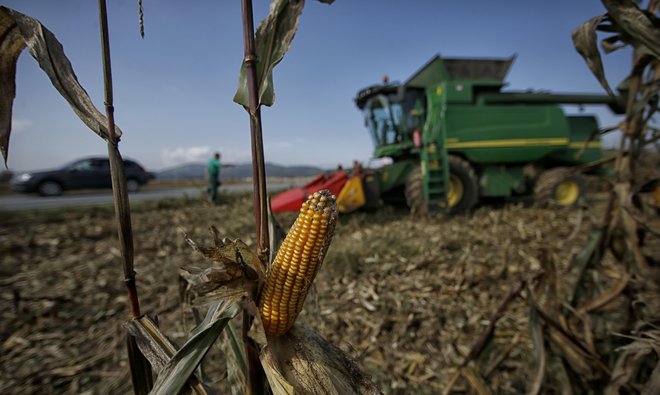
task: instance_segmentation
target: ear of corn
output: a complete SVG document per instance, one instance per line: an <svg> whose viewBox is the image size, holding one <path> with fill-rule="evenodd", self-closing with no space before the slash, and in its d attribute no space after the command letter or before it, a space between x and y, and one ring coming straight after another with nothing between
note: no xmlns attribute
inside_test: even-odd
<svg viewBox="0 0 660 395"><path fill-rule="evenodd" d="M267 275L266 282L259 298L259 308L266 334L270 336L279 336L287 332L294 322L301 310L310 287L322 263L332 238L337 217L336 197L327 190L322 190L309 196L307 201L302 206L298 217L288 233L277 254Z"/></svg>

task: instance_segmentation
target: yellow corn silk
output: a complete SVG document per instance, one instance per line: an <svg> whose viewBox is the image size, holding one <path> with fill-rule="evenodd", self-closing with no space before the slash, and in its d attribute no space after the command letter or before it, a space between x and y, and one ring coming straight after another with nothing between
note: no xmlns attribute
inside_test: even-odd
<svg viewBox="0 0 660 395"><path fill-rule="evenodd" d="M266 281L258 302L265 331L268 336L280 336L289 330L302 309L306 296L313 281L321 266L333 236L338 214L336 199L328 190L321 190L309 196L306 202L302 206L299 214L281 246L267 275Z"/></svg>

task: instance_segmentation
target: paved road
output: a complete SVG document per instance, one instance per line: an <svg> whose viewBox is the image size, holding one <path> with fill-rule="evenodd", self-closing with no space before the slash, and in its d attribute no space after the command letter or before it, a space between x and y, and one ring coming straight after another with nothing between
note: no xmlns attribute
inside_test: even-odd
<svg viewBox="0 0 660 395"><path fill-rule="evenodd" d="M35 195L16 195L0 196L0 211L18 211L32 209L45 209L76 206L87 206L111 204L113 200L111 191L104 191L102 192L84 193L78 194L68 193L62 196L52 197L42 197ZM168 198L185 197L198 198L203 191L203 188L197 187L188 187L186 188L158 189L146 189L136 193L129 194L129 201L135 202ZM252 191L252 184L235 184L233 185L225 185L220 188L220 193L232 193ZM268 191L282 190L295 186L294 184L280 183L268 184Z"/></svg>

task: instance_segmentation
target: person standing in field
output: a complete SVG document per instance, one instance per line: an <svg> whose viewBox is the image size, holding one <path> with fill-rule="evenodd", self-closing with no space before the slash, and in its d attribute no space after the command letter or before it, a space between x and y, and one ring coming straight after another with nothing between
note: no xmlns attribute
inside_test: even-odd
<svg viewBox="0 0 660 395"><path fill-rule="evenodd" d="M218 189L221 185L220 178L220 168L224 166L225 167L229 167L234 166L228 164L222 165L220 160L221 156L220 152L215 152L214 157L209 160L207 166L207 170L209 182L209 186L208 190L209 194L209 199L210 203L214 204L218 204Z"/></svg>

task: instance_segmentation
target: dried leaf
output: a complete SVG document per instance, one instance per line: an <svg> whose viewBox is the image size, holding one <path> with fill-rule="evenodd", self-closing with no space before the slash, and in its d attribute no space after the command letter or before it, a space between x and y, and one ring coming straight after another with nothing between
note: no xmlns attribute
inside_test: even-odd
<svg viewBox="0 0 660 395"><path fill-rule="evenodd" d="M623 48L628 44L621 42L621 35L615 35L601 40L601 46L606 54L609 54L619 49Z"/></svg>
<svg viewBox="0 0 660 395"><path fill-rule="evenodd" d="M614 95L606 79L600 53L597 45L597 41L596 29L605 16L599 16L591 19L580 26L572 33L572 37L575 48L585 60L589 68L596 77L606 91L610 96Z"/></svg>
<svg viewBox="0 0 660 395"><path fill-rule="evenodd" d="M358 367L355 362L342 351L328 342L313 331L303 326L295 324L285 335L269 339L268 346L262 351L273 355L261 357L267 361L276 361L277 372L281 372L281 376L291 385L296 393L315 394L382 394L371 381ZM282 381L278 378L278 382Z"/></svg>
<svg viewBox="0 0 660 395"><path fill-rule="evenodd" d="M215 265L204 269L189 267L181 267L180 275L191 285L187 291L192 298L192 304L202 305L228 299L235 301L243 295L250 294L262 284L265 276L261 262L254 252L241 240L219 239L214 229L215 247L200 247L186 236L186 242Z"/></svg>
<svg viewBox="0 0 660 395"><path fill-rule="evenodd" d="M617 359L610 378L610 382L604 391L608 395L618 394L621 387L629 383L632 378L636 377L640 368L643 367L643 363L649 360L646 356L655 353L657 359L660 355L660 330L656 327L652 326L641 331L638 336L619 335L620 337L632 339L634 341L622 347L617 348L616 351L621 353ZM660 372L660 360L656 365L642 392L644 394L655 394L660 387L660 380L658 380L658 372Z"/></svg>
<svg viewBox="0 0 660 395"><path fill-rule="evenodd" d="M277 362L274 358L272 353L266 350L267 351L261 353L260 359L266 376L274 395L292 395L295 393L293 387L286 379L277 366Z"/></svg>
<svg viewBox="0 0 660 395"><path fill-rule="evenodd" d="M610 381L604 391L604 395L619 395L621 387L627 384L636 374L640 366L640 361L650 354L654 352L652 345L646 340L641 339L620 348L616 351L622 351L617 360L610 377Z"/></svg>
<svg viewBox="0 0 660 395"><path fill-rule="evenodd" d="M558 393L565 395L574 395L573 387L570 374L569 375L565 364L560 357L556 355L552 355L550 359L548 368L549 370L548 375L552 375L556 382L558 386Z"/></svg>
<svg viewBox="0 0 660 395"><path fill-rule="evenodd" d="M594 377L594 370L590 361L590 357L581 350L571 341L559 331L551 327L548 327L549 338L553 345L559 349L562 355L568 363L572 370L582 377L588 379Z"/></svg>
<svg viewBox="0 0 660 395"><path fill-rule="evenodd" d="M454 372L443 390L442 395L449 395L454 387L462 376L460 367Z"/></svg>
<svg viewBox="0 0 660 395"><path fill-rule="evenodd" d="M585 303L577 309L577 314L582 315L606 305L612 300L618 296L626 287L630 279L630 275L623 272L618 282L610 289L601 293L594 299Z"/></svg>
<svg viewBox="0 0 660 395"><path fill-rule="evenodd" d="M636 41L635 46L646 51L651 53L655 58L660 58L660 30L657 26L657 18L652 14L643 12L635 2L627 0L603 0L603 3L607 9L609 15L626 34L630 36Z"/></svg>
<svg viewBox="0 0 660 395"><path fill-rule="evenodd" d="M149 361L156 372L161 372L171 358L175 355L177 350L175 345L162 333L155 322L146 315L137 319L130 320L123 325L124 328L136 341L140 350ZM194 388L196 393L205 393L207 392L198 377L192 376L185 381L190 388Z"/></svg>
<svg viewBox="0 0 660 395"><path fill-rule="evenodd" d="M656 365L656 366L651 374L651 377L645 385L641 392L641 395L651 395L660 393L660 359Z"/></svg>
<svg viewBox="0 0 660 395"><path fill-rule="evenodd" d="M590 233L587 243L584 246L572 259L572 266L570 276L564 279L564 294L569 305L573 305L578 295L579 287L582 278L594 255L600 239L602 230L598 227L595 227Z"/></svg>
<svg viewBox="0 0 660 395"><path fill-rule="evenodd" d="M265 274L262 264L257 256L244 242L239 239L233 240L226 238L220 240L217 235L217 229L212 227L214 237L215 247L200 247L185 235L186 242L208 259L215 263L221 268L227 267L229 271L238 268L244 272L246 277L253 280L263 281Z"/></svg>
<svg viewBox="0 0 660 395"><path fill-rule="evenodd" d="M152 368L147 358L143 355L138 346L135 337L131 336L127 336L127 346L129 361L129 367L131 371L131 377L133 389L136 395L145 395L149 393L153 387L153 379Z"/></svg>
<svg viewBox="0 0 660 395"><path fill-rule="evenodd" d="M108 141L107 119L93 104L87 93L79 83L70 62L64 53L62 46L53 34L37 20L4 6L0 6L0 80L0 150L6 162L8 154L8 147L11 130L11 119L13 100L15 96L15 75L17 58L26 46L50 79L52 84L69 103L76 114L91 130L102 138ZM117 126L115 132L117 137L121 136L121 131Z"/></svg>
<svg viewBox="0 0 660 395"><path fill-rule="evenodd" d="M461 367L460 370L461 374L467 381L470 385L472 389L474 389L477 394L482 395L490 395L491 393L484 381L474 370L468 367Z"/></svg>
<svg viewBox="0 0 660 395"><path fill-rule="evenodd" d="M545 350L545 339L544 339L542 322L539 318L537 311L532 304L530 307L530 325L532 342L534 349L534 359L536 362L536 371L533 379L528 388L528 394L538 394L541 390L545 376L547 356Z"/></svg>

